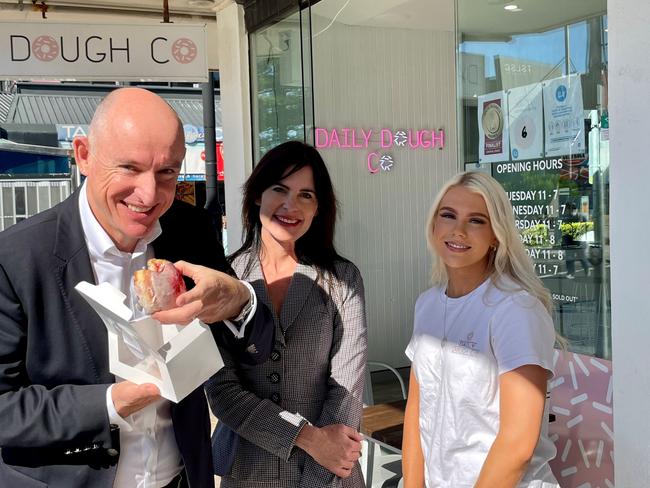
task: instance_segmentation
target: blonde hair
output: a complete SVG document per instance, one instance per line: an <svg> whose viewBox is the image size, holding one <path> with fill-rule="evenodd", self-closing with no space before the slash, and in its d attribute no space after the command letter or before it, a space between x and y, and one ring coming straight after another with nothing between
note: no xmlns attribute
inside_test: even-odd
<svg viewBox="0 0 650 488"><path fill-rule="evenodd" d="M437 286L446 286L448 278L444 263L435 251L433 236L435 221L440 203L445 194L453 187L463 187L482 196L485 202L493 231L498 242L495 252L490 252L491 281L500 289L509 282L500 278L507 277L523 290L538 299L553 317L553 303L550 293L535 272L533 263L526 251L515 224L512 206L503 188L494 178L483 172L464 172L456 175L443 186L432 205L426 227L426 236L429 249L432 255L432 283Z"/></svg>

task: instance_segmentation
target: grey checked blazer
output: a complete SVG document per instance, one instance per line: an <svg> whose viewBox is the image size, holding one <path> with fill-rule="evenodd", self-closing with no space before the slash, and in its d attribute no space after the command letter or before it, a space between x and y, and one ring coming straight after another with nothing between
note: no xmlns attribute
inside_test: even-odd
<svg viewBox="0 0 650 488"><path fill-rule="evenodd" d="M359 430L366 363L367 333L363 282L359 270L350 262L340 261L336 263L337 278L329 275L319 281L314 267L299 264L293 276L279 317L274 312L275 332L275 347L268 361L256 366L241 365L233 361L227 350L221 350L225 365L205 386L210 406L217 418L238 433L241 437L231 474L221 479L221 488L321 488L355 488L364 487L360 466L356 464L350 477L342 480L322 467L303 451L293 445L303 423L291 423L281 416L282 412L298 413L316 426L342 423ZM236 260L233 266L238 275L252 284L260 300L272 309L259 262L255 256L251 272L245 273L247 255Z"/></svg>

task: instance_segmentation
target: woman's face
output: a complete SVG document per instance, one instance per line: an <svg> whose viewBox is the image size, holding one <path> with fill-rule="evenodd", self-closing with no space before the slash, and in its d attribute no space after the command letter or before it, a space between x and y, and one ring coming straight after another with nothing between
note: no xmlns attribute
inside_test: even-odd
<svg viewBox="0 0 650 488"><path fill-rule="evenodd" d="M256 203L260 206L260 219L262 227L262 239L271 238L283 245L292 245L308 231L317 212L318 204L315 188L312 168L307 166L285 177L277 183L266 189Z"/></svg>
<svg viewBox="0 0 650 488"><path fill-rule="evenodd" d="M434 221L433 240L436 251L446 266L448 271L459 270L474 272L481 275L485 272L489 260L490 247L497 244L497 240L491 226L486 204L482 196L461 186L457 186L449 189L442 199Z"/></svg>

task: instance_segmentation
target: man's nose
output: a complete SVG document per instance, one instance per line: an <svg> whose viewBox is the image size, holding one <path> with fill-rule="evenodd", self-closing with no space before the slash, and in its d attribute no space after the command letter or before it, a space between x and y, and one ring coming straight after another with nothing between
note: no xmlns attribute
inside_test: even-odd
<svg viewBox="0 0 650 488"><path fill-rule="evenodd" d="M156 203L157 185L158 185L155 174L146 172L140 174L137 182L136 193L143 205L152 206Z"/></svg>

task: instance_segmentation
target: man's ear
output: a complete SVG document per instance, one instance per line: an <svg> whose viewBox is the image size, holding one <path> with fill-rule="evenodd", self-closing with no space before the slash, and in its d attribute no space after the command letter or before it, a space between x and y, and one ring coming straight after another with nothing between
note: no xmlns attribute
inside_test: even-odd
<svg viewBox="0 0 650 488"><path fill-rule="evenodd" d="M74 155L75 161L80 171L84 176L88 176L89 166L89 152L90 154L89 146L89 142L87 136L78 136L73 139L72 144Z"/></svg>

